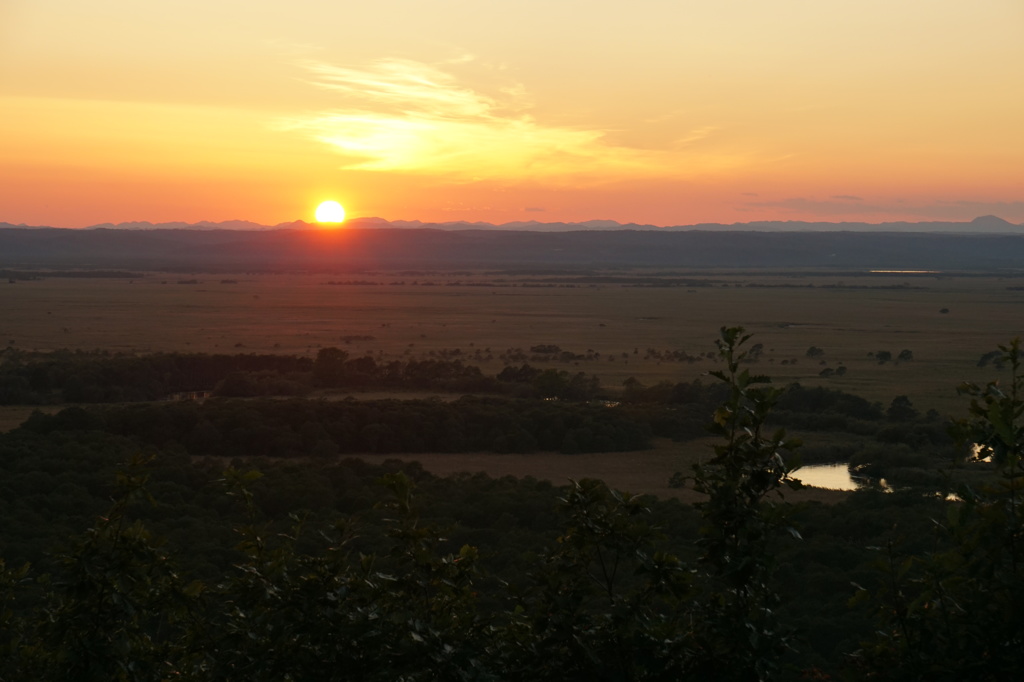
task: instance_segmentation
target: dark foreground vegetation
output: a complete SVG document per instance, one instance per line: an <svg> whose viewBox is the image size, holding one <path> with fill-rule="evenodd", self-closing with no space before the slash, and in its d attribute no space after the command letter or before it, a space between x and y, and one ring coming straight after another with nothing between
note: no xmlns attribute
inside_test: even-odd
<svg viewBox="0 0 1024 682"><path fill-rule="evenodd" d="M829 428L912 453L951 447L933 415L917 415L909 401L896 399L887 409L837 392L776 389L747 370L741 329L723 330L715 386L647 387L636 385L626 409L497 398L375 403L231 400L66 410L54 416L37 415L0 439L0 680L50 680L682 680L835 679L1014 680L1024 642L1024 541L1020 511L1024 370L1017 342L1002 350L1011 378L1004 385L964 386L972 401L968 416L956 426L967 459L984 469L950 499L932 481L894 493L858 492L839 505L790 507L778 494L794 482L797 444L772 425L798 423L801 429ZM527 435L537 449L571 437L578 447L634 448L666 419L700 407L718 440L713 459L678 478L706 495L696 507L617 492L589 479L562 488L531 479L429 476L416 464L338 459L349 441L413 453L453 444L496 451ZM653 400L666 391L679 402Z"/></svg>

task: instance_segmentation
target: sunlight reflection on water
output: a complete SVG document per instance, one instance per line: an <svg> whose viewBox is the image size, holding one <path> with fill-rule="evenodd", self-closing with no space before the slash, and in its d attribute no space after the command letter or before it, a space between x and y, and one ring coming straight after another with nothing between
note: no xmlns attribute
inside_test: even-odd
<svg viewBox="0 0 1024 682"><path fill-rule="evenodd" d="M799 479L806 485L833 490L852 491L862 487L850 473L848 467L844 462L835 464L820 464L803 466L794 473L795 477Z"/></svg>

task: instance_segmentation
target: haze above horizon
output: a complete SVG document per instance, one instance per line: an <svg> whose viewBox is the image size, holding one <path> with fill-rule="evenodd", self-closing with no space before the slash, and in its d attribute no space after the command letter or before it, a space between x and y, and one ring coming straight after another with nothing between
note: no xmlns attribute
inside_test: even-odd
<svg viewBox="0 0 1024 682"><path fill-rule="evenodd" d="M77 227L102 223L248 220L268 226L312 216L321 200L336 199L353 215L400 216L425 222L585 222L597 217L622 223L669 225L793 220L812 222L967 221L990 214L1024 224L1024 56L1024 5L1013 0L809 3L805 1L634 3L523 0L514 4L387 0L358 8L315 0L142 3L126 1L14 0L0 5L0 127L5 131L0 160L0 222Z"/></svg>

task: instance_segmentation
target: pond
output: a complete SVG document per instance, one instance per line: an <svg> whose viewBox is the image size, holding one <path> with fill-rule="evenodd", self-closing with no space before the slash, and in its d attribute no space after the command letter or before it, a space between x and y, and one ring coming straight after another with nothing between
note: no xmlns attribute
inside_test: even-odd
<svg viewBox="0 0 1024 682"><path fill-rule="evenodd" d="M866 486L866 480L854 478L850 473L846 463L834 463L832 464L819 464L803 466L795 472L794 476L802 481L805 485L834 490L851 491Z"/></svg>

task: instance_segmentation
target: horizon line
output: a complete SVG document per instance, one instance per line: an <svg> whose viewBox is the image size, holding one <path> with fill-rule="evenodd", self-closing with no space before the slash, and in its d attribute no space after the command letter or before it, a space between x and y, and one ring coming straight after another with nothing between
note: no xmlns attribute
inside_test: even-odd
<svg viewBox="0 0 1024 682"><path fill-rule="evenodd" d="M148 220L134 220L98 223L79 227L70 227L54 225L33 225L0 221L0 227L10 228L87 230L92 229L130 229L132 225L144 229L147 225L154 229L183 229L199 227L241 230L245 227L219 227L231 225L252 225L252 229L275 230L291 229L300 225L318 228L323 225L331 225L333 229L343 229L346 224L368 222L397 229L421 228L432 225L449 226L461 225L500 228L511 226L577 226L608 229L638 227L659 230L713 226L731 227L749 225L829 225L833 226L856 225L879 227L890 225L970 225L986 222L997 222L1009 227L1024 227L1024 223L1013 223L995 215L987 214L967 220L904 220L873 222L844 220L840 221L779 219L764 219L730 223L718 222L679 223L667 225L659 225L651 223L623 222L611 219L591 219L579 221L559 221L517 220L500 223L467 220L425 221L417 219L387 219L376 216L359 216L348 218L343 222L326 224L300 219L273 224L267 224L239 218L216 221L212 220L200 220L192 222L184 220L171 220L156 222Z"/></svg>

